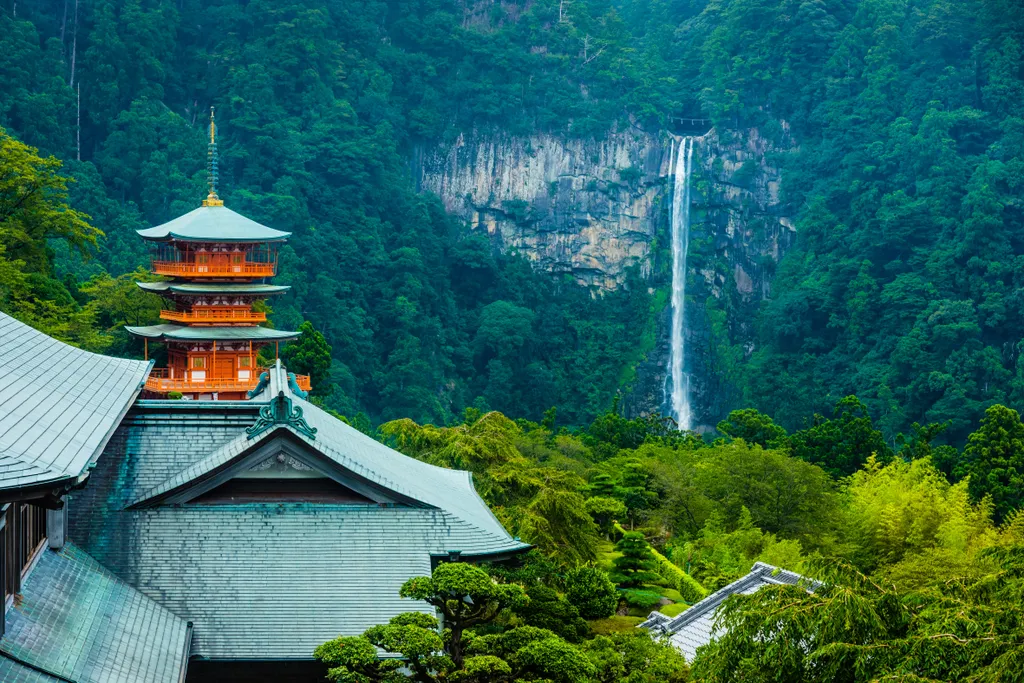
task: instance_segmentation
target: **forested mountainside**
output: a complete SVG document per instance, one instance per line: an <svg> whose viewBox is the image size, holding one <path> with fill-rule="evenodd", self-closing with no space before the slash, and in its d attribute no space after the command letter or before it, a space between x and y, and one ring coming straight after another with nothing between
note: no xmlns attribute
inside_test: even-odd
<svg viewBox="0 0 1024 683"><path fill-rule="evenodd" d="M282 261L291 294L275 302L273 321L286 328L308 319L325 334L335 356L323 400L343 413L447 422L469 404L536 418L554 404L569 423L586 423L632 385L642 360L657 364L658 321L667 303L666 238L654 239L650 269L634 268L615 290L596 294L570 277L552 278L446 214L434 196L417 193L408 165L416 152L472 133L602 140L613 130L671 131L673 116L704 116L722 133L787 141L767 161L780 171L779 209L795 219L795 239L781 259L763 257L770 293L753 321L729 288L692 288L688 306L710 316L703 351L729 409L753 405L793 429L850 393L859 395L890 439L914 423L951 423L942 438L961 444L989 404L1022 404L1020 296L1024 21L1014 0L681 1L397 2L134 0L6 0L0 19L5 49L0 57L0 122L15 138L63 161L72 205L103 231L94 260L81 262L56 243L54 259L28 253L23 238L5 236L6 259L24 259L32 273L4 305L92 347L132 353L118 327L127 317L153 315L153 306L131 299L125 280L110 282L146 262L132 229L181 215L203 195L206 115L213 104L220 124L222 192L230 207L295 235ZM715 266L714 240L694 244L690 280L698 281ZM725 179L740 186L753 169L742 167ZM627 186L637 170L623 167L620 182Z"/></svg>

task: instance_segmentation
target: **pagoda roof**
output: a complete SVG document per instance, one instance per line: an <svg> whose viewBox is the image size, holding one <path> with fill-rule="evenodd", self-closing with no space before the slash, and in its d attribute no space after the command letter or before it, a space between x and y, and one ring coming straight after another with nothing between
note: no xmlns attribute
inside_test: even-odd
<svg viewBox="0 0 1024 683"><path fill-rule="evenodd" d="M160 324L149 326L125 326L126 331L136 336L163 341L227 341L238 340L269 341L282 341L298 338L301 333L296 331L277 330L260 326L186 326L174 324Z"/></svg>
<svg viewBox="0 0 1024 683"><path fill-rule="evenodd" d="M285 240L292 234L267 227L221 205L201 207L161 225L137 231L144 239L158 241L232 242L247 243L273 242Z"/></svg>
<svg viewBox="0 0 1024 683"><path fill-rule="evenodd" d="M527 550L530 546L510 536L478 495L468 472L444 469L410 458L362 433L292 392L285 369L279 364L268 371L262 392L249 401L140 400L121 426L86 488L76 494L71 510L71 533L100 561L168 609L194 622L193 655L213 659L310 659L315 646L338 635L356 635L405 611L434 612L428 604L398 597L399 587L410 577L430 575L433 563L455 551L464 559L498 558ZM362 503L295 501L209 503L206 494L269 457L279 462L293 458L372 500Z"/></svg>
<svg viewBox="0 0 1024 683"><path fill-rule="evenodd" d="M6 630L0 642L0 680L9 682L50 683L73 681L80 683L167 683L183 680L191 641L191 625L113 575L77 546L68 542L60 551L45 550L23 581L20 597L6 613Z"/></svg>
<svg viewBox="0 0 1024 683"><path fill-rule="evenodd" d="M42 492L77 483L99 456L111 435L141 390L152 364L148 362L109 357L84 351L54 339L5 314L0 312L0 490L21 489L26 495L38 488Z"/></svg>
<svg viewBox="0 0 1024 683"><path fill-rule="evenodd" d="M226 294L255 295L260 296L281 293L291 288L287 285L275 285L255 283L190 283L171 281L141 282L135 283L142 289L150 292L159 293L169 292L184 294Z"/></svg>

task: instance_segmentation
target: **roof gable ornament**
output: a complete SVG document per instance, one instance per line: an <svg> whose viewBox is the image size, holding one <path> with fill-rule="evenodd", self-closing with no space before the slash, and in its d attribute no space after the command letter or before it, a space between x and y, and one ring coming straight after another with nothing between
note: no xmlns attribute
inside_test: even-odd
<svg viewBox="0 0 1024 683"><path fill-rule="evenodd" d="M292 402L282 390L274 399L260 409L259 415L255 423L246 429L247 439L251 440L261 434L279 425L289 426L311 439L316 439L317 428L310 426L303 417L303 411L301 407L293 406Z"/></svg>

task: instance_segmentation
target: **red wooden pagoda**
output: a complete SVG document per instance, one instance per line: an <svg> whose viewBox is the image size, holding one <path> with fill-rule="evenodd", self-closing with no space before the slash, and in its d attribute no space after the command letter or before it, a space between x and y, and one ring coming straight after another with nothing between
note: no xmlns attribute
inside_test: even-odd
<svg viewBox="0 0 1024 683"><path fill-rule="evenodd" d="M226 208L217 194L217 160L214 117L211 109L209 155L209 194L200 207L163 225L137 231L154 247L152 270L168 280L137 283L142 289L162 295L171 305L159 315L165 324L126 328L130 333L145 340L147 355L149 341L163 342L167 348L167 367L153 369L146 384L146 391L162 395L177 392L188 398L234 400L246 398L246 393L256 386L262 369L257 367L257 355L261 347L296 338L299 332L277 330L259 326L267 317L253 308L255 302L289 288L268 283L277 269L277 246L291 235L262 225ZM309 390L309 377L297 376L299 388Z"/></svg>

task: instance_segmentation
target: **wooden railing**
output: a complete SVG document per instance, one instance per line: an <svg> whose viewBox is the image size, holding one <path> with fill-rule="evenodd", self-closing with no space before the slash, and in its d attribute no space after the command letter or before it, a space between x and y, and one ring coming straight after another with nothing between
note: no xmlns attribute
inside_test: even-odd
<svg viewBox="0 0 1024 683"><path fill-rule="evenodd" d="M249 262L237 263L199 263L192 261L185 262L167 261L152 261L153 272L160 275L171 276L212 277L272 277L275 273L275 263L253 263Z"/></svg>
<svg viewBox="0 0 1024 683"><path fill-rule="evenodd" d="M220 378L216 377L208 377L203 380L195 380L183 378L170 378L168 368L153 368L146 382L146 389L158 393L178 392L185 393L201 393L250 391L257 385L260 374L268 370L265 368L256 368L250 380L240 380L235 377ZM296 375L296 382L302 391L309 391L311 387L309 375Z"/></svg>
<svg viewBox="0 0 1024 683"><path fill-rule="evenodd" d="M208 324L231 323L237 324L266 322L266 313L255 311L244 308L197 308L187 312L164 310L160 311L160 318L169 321L196 324Z"/></svg>

